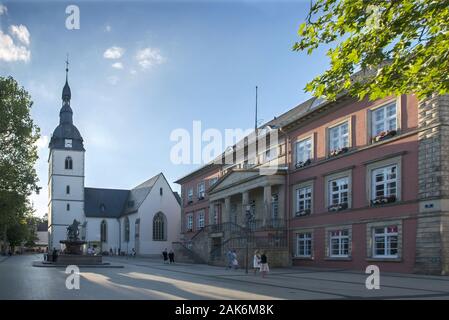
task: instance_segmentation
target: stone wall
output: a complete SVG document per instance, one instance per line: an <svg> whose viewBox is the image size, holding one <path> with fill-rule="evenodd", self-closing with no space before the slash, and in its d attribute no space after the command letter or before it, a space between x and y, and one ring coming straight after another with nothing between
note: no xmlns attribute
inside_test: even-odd
<svg viewBox="0 0 449 320"><path fill-rule="evenodd" d="M418 174L420 210L417 229L415 271L419 273L446 274L449 270L449 208L448 204L449 196L449 95L434 95L419 102L418 119L418 127L420 131L418 135Z"/></svg>

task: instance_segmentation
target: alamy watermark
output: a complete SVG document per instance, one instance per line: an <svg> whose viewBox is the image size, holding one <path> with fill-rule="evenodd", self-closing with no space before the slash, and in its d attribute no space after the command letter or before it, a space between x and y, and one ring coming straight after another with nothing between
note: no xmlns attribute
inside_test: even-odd
<svg viewBox="0 0 449 320"><path fill-rule="evenodd" d="M275 174L278 171L279 129L272 127L267 127L263 129L243 129L239 128L231 129L225 129L223 132L215 128L210 128L203 130L201 121L193 121L191 131L183 128L179 128L172 131L170 135L170 141L175 143L172 147L170 153L170 161L174 164L201 164L212 163L226 165L232 165L240 163L244 163L249 167L264 163L265 165L260 167L260 174L267 175Z"/></svg>
<svg viewBox="0 0 449 320"><path fill-rule="evenodd" d="M66 18L65 25L68 30L79 30L80 28L80 10L78 6L76 5L71 5L67 6L65 11L69 16Z"/></svg>
<svg viewBox="0 0 449 320"><path fill-rule="evenodd" d="M366 289L371 290L376 289L376 290L380 289L380 270L378 266L374 265L368 265L365 271L366 274L370 274L366 279L365 283Z"/></svg>
<svg viewBox="0 0 449 320"><path fill-rule="evenodd" d="M65 282L65 285L68 290L79 290L80 288L80 271L78 266L74 265L70 265L66 267L65 273L68 275Z"/></svg>

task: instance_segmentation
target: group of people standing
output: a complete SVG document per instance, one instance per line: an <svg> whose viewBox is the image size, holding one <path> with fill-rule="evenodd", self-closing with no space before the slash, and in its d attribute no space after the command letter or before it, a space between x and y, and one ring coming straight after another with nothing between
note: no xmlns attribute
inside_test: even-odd
<svg viewBox="0 0 449 320"><path fill-rule="evenodd" d="M269 271L268 261L265 251L259 252L259 250L256 250L254 254L253 261L254 274L257 274L257 271L259 271L264 278Z"/></svg>
<svg viewBox="0 0 449 320"><path fill-rule="evenodd" d="M259 271L264 278L269 271L268 260L265 252L264 251L260 252L257 250L254 252L253 263L254 274L257 274L257 271ZM236 249L232 249L227 252L227 261L228 259L227 269L238 269L239 265L237 257Z"/></svg>
<svg viewBox="0 0 449 320"><path fill-rule="evenodd" d="M171 249L169 253L167 250L167 248L166 247L162 253L164 261L164 264L173 264L175 262L174 259L174 251L172 250Z"/></svg>

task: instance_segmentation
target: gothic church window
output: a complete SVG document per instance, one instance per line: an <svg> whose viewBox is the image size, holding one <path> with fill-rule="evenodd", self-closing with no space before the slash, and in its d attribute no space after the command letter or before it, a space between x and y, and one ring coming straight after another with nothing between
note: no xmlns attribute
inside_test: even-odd
<svg viewBox="0 0 449 320"><path fill-rule="evenodd" d="M165 241L166 239L166 222L165 215L161 212L159 212L154 216L153 221L153 240L156 241Z"/></svg>

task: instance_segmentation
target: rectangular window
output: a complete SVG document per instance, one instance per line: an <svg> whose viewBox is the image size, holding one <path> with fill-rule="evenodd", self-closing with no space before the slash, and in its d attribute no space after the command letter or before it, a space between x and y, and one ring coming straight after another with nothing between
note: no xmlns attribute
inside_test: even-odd
<svg viewBox="0 0 449 320"><path fill-rule="evenodd" d="M66 211L70 211L70 204L66 204Z"/></svg>
<svg viewBox="0 0 449 320"><path fill-rule="evenodd" d="M188 216L187 214L186 227L187 231L193 231L193 216L194 215L190 214Z"/></svg>
<svg viewBox="0 0 449 320"><path fill-rule="evenodd" d="M329 207L333 207L340 206L347 207L348 205L349 180L348 176L336 179L329 181Z"/></svg>
<svg viewBox="0 0 449 320"><path fill-rule="evenodd" d="M272 195L271 204L271 216L273 220L277 220L279 217L279 198L278 194L274 194Z"/></svg>
<svg viewBox="0 0 449 320"><path fill-rule="evenodd" d="M371 196L373 201L379 201L383 199L390 199L394 201L396 200L397 190L397 165L391 165L386 167L375 169L372 172L372 194Z"/></svg>
<svg viewBox="0 0 449 320"><path fill-rule="evenodd" d="M396 224L392 226L380 227L373 228L373 257L386 258L398 258L398 228Z"/></svg>
<svg viewBox="0 0 449 320"><path fill-rule="evenodd" d="M387 132L397 130L397 112L396 103L394 103L378 108L372 111L372 115L371 119L372 125L372 136L374 137L379 135L383 132Z"/></svg>
<svg viewBox="0 0 449 320"><path fill-rule="evenodd" d="M198 199L203 199L205 195L205 184L206 183L202 182L198 184Z"/></svg>
<svg viewBox="0 0 449 320"><path fill-rule="evenodd" d="M193 200L193 190L191 187L188 191L188 202L192 202Z"/></svg>
<svg viewBox="0 0 449 320"><path fill-rule="evenodd" d="M312 158L312 138L308 138L303 140L296 142L296 165L301 165L305 163Z"/></svg>
<svg viewBox="0 0 449 320"><path fill-rule="evenodd" d="M344 148L348 148L349 146L349 122L345 122L337 126L330 128L328 132L329 132L329 150L330 152Z"/></svg>
<svg viewBox="0 0 449 320"><path fill-rule="evenodd" d="M298 233L297 236L297 245L296 256L299 257L311 257L312 255L312 234L310 233Z"/></svg>
<svg viewBox="0 0 449 320"><path fill-rule="evenodd" d="M312 199L312 186L304 186L306 187L298 188L296 191L296 216L300 216L302 215L309 214L311 211Z"/></svg>
<svg viewBox="0 0 449 320"><path fill-rule="evenodd" d="M205 215L204 211L201 211L198 215L197 226L197 228L199 231L202 227L203 229L205 225Z"/></svg>
<svg viewBox="0 0 449 320"><path fill-rule="evenodd" d="M329 235L329 241L330 257L348 257L349 255L349 230L345 229L347 230L339 230L331 231Z"/></svg>

